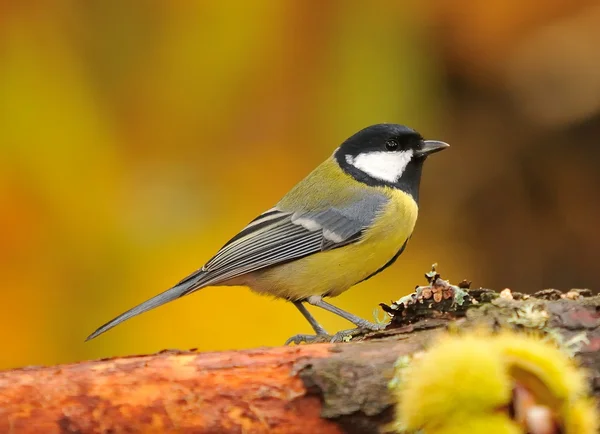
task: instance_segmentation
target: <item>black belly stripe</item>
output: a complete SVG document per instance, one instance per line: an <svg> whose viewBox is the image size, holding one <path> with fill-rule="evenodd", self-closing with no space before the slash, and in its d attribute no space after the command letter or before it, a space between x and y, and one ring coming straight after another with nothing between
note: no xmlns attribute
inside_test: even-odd
<svg viewBox="0 0 600 434"><path fill-rule="evenodd" d="M410 237L404 242L404 243L397 253L383 266L365 278L355 284L355 285L359 283L363 282L378 274L393 264L403 252L405 249ZM323 297L329 297L330 293L328 292L324 294L323 293Z"/></svg>
<svg viewBox="0 0 600 434"><path fill-rule="evenodd" d="M356 283L359 283L365 281L378 274L393 264L403 252L405 249L408 242L410 238L410 236L409 236L397 253L383 266L379 269L368 276L364 279L359 282Z"/></svg>

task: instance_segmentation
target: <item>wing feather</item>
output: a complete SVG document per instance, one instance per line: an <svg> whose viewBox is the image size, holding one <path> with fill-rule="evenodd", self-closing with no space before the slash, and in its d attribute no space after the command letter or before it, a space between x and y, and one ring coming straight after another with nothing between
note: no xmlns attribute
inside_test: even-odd
<svg viewBox="0 0 600 434"><path fill-rule="evenodd" d="M295 188L275 207L268 210L253 220L241 231L224 245L203 267L180 282L185 284L189 289L186 293L192 292L201 287L219 283L261 269L360 241L365 229L371 225L389 200L387 194L372 188L366 193L364 189L345 182L345 177L341 180L345 187L332 192L323 184L316 182L316 178L309 176L302 183L306 184L303 189Z"/></svg>
<svg viewBox="0 0 600 434"><path fill-rule="evenodd" d="M200 270L204 276L200 284L211 284L221 282L247 273L323 251L336 248L359 240L363 232L372 222L388 199L382 195L368 195L361 200L353 201L351 205L346 207L327 207L317 210L302 210L294 212L280 210L276 207L269 210L250 222L238 235L231 240Z"/></svg>

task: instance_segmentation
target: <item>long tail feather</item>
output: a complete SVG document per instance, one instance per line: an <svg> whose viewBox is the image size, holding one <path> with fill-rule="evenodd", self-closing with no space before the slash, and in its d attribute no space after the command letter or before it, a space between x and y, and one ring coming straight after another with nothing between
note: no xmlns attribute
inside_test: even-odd
<svg viewBox="0 0 600 434"><path fill-rule="evenodd" d="M86 342L111 329L121 323L133 317L174 300L192 292L205 285L200 284L198 277L199 272L194 274L183 280L175 286L163 292L123 313L100 327L86 338Z"/></svg>

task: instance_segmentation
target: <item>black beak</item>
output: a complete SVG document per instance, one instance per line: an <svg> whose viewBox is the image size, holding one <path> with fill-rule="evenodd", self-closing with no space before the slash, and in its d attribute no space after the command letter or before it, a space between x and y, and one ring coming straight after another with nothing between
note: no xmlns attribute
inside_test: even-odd
<svg viewBox="0 0 600 434"><path fill-rule="evenodd" d="M424 157L436 152L443 150L449 147L450 145L446 143L441 141L431 140L424 140L421 148L417 151L416 155Z"/></svg>

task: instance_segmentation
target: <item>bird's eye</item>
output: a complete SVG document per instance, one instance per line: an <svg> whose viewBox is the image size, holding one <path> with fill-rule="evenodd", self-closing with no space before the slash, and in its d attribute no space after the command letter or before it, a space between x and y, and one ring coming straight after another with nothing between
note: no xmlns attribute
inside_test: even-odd
<svg viewBox="0 0 600 434"><path fill-rule="evenodd" d="M399 148L399 144L396 140L392 139L388 140L387 140L385 145L387 150L390 151L394 151L398 149Z"/></svg>

